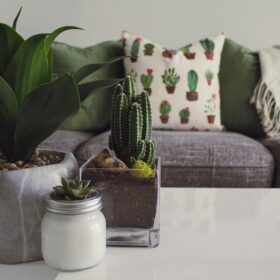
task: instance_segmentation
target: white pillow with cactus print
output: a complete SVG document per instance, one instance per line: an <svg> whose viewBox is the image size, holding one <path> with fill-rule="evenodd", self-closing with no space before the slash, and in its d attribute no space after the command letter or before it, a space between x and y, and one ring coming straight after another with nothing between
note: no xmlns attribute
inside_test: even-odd
<svg viewBox="0 0 280 280"><path fill-rule="evenodd" d="M206 131L211 130L222 130L220 114L220 105L219 82L218 76L222 51L225 38L224 33L212 38L208 38L181 48L177 51L168 50L159 45L139 36L124 32L122 37L125 53L131 58L126 58L124 62L126 73L132 75L136 80L136 90L140 93L143 89L149 93L151 102L153 122L153 128L158 129L187 130L191 130L195 131L200 130Z"/></svg>

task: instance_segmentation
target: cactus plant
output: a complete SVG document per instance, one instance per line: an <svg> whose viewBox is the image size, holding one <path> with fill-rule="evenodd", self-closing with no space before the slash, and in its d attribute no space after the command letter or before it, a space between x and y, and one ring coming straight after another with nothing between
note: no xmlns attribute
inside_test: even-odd
<svg viewBox="0 0 280 280"><path fill-rule="evenodd" d="M206 58L210 60L213 60L214 54L215 43L211 40L206 38L206 39L200 41L200 43L203 48L204 49Z"/></svg>
<svg viewBox="0 0 280 280"><path fill-rule="evenodd" d="M174 68L170 68L166 70L162 76L163 83L165 84L167 92L170 94L173 94L175 90L176 86L176 85L179 81L180 80L180 76L176 74L175 70Z"/></svg>
<svg viewBox="0 0 280 280"><path fill-rule="evenodd" d="M155 47L154 45L150 43L146 43L144 46L144 55L151 56L153 53L153 51Z"/></svg>
<svg viewBox="0 0 280 280"><path fill-rule="evenodd" d="M171 107L170 103L166 100L163 100L160 104L160 115L161 113L160 118L162 123L164 124L168 122L169 118L169 114L171 111Z"/></svg>
<svg viewBox="0 0 280 280"><path fill-rule="evenodd" d="M156 145L154 140L151 135L151 126L152 122L151 113L151 108L148 95L144 90L137 96L135 90L135 81L129 76L127 76L123 83L116 86L112 97L111 128L111 133L109 143L110 148L114 150L117 157L127 164L128 167L132 167L136 160L141 160L153 167L156 151Z"/></svg>
<svg viewBox="0 0 280 280"><path fill-rule="evenodd" d="M193 70L190 70L187 77L189 90L186 94L186 96L187 100L192 101L194 101L198 99L198 93L196 92L198 81L198 77L197 73Z"/></svg>
<svg viewBox="0 0 280 280"><path fill-rule="evenodd" d="M187 108L182 109L179 113L179 115L181 120L181 124L187 124L189 120L190 114L188 106Z"/></svg>
<svg viewBox="0 0 280 280"><path fill-rule="evenodd" d="M140 47L140 43L142 39L139 37L137 37L133 42L132 44L130 53L131 55L130 60L131 58L131 62L136 62L138 58L138 55Z"/></svg>
<svg viewBox="0 0 280 280"><path fill-rule="evenodd" d="M153 78L154 78L152 74L153 72L153 70L151 69L147 69L147 74L142 74L140 78L141 80L141 82L145 91L146 91L150 96L152 92L151 85L152 81L153 83Z"/></svg>
<svg viewBox="0 0 280 280"><path fill-rule="evenodd" d="M171 59L173 55L172 51L170 50L165 49L162 53L162 56L166 58Z"/></svg>
<svg viewBox="0 0 280 280"><path fill-rule="evenodd" d="M181 50L186 58L190 60L192 59L196 59L195 58L196 53L192 52L191 53L190 47L191 49L192 44L190 44L186 46L181 48L180 50Z"/></svg>
<svg viewBox="0 0 280 280"><path fill-rule="evenodd" d="M209 124L213 124L215 120L216 103L215 101L216 99L216 95L214 92L208 100L207 98L207 102L205 106L205 111L204 111L207 115L207 119Z"/></svg>
<svg viewBox="0 0 280 280"><path fill-rule="evenodd" d="M212 80L214 76L214 74L209 68L205 73L205 75L208 85L211 86Z"/></svg>
<svg viewBox="0 0 280 280"><path fill-rule="evenodd" d="M95 197L99 194L98 193L95 187L91 186L90 185L91 180L83 180L81 181L77 178L73 179L63 178L62 176L61 181L61 185L53 187L53 193L52 191L51 196L52 198L58 200L82 200L90 198Z"/></svg>

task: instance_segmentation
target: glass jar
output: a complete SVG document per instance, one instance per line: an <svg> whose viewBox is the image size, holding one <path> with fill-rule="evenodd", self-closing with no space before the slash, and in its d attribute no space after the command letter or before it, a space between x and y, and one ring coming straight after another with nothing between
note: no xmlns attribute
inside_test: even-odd
<svg viewBox="0 0 280 280"><path fill-rule="evenodd" d="M106 222L104 216L101 211L102 205L101 196L85 200L65 201L55 200L49 197L46 199L46 206L47 212L43 219L41 227L42 237L42 252L45 262L52 267L62 270L78 270L91 267L99 263L104 257L106 249Z"/></svg>

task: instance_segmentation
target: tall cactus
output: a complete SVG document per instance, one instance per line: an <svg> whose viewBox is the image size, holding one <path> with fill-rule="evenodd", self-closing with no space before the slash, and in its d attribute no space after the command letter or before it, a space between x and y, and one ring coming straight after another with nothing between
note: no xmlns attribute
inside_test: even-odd
<svg viewBox="0 0 280 280"><path fill-rule="evenodd" d="M118 158L125 162L131 168L136 160L141 160L152 166L155 158L156 148L155 142L151 135L151 129L152 123L151 112L151 108L148 95L145 91L141 92L139 95L135 95L135 81L129 76L127 76L122 85L118 84L115 88L112 99L111 125L110 148L114 150Z"/></svg>

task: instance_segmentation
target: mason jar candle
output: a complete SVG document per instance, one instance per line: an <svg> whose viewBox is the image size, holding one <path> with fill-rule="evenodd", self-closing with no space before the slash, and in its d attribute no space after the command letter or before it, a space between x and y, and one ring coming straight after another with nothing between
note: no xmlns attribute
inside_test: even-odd
<svg viewBox="0 0 280 280"><path fill-rule="evenodd" d="M106 224L104 216L101 211L102 205L101 195L100 196L84 200L63 201L61 200L55 200L50 197L47 198L46 203L47 212L43 219L41 227L42 236L42 252L45 262L49 265L60 270L78 270L91 267L101 262L105 254L106 248Z"/></svg>

